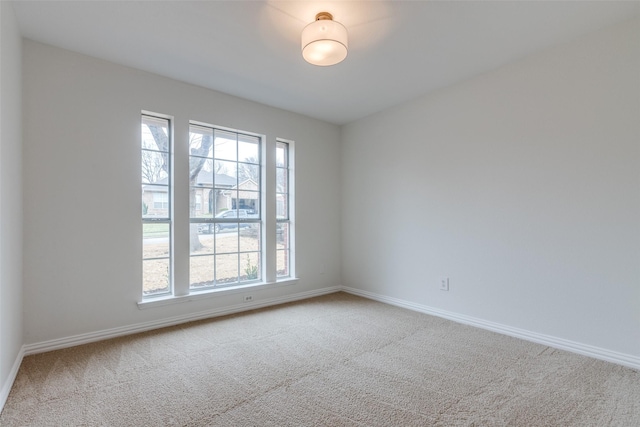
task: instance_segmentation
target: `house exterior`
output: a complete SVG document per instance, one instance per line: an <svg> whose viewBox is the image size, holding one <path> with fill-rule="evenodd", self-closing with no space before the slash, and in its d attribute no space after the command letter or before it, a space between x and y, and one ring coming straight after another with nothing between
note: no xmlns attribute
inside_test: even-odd
<svg viewBox="0 0 640 427"><path fill-rule="evenodd" d="M223 211L230 209L245 209L258 212L260 195L258 183L251 179L246 179L238 184L236 178L225 174L213 174L209 171L203 171L198 174L195 184L191 189L191 212L193 217L211 217ZM143 211L144 216L150 217L166 215L169 205L169 200L167 190L167 179L165 178L152 184L143 184L142 189Z"/></svg>

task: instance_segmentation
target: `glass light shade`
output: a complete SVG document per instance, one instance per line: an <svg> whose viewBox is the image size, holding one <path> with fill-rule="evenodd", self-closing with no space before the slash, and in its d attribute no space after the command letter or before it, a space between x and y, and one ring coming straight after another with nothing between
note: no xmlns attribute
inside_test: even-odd
<svg viewBox="0 0 640 427"><path fill-rule="evenodd" d="M319 19L305 27L302 33L302 54L304 59L311 64L321 66L327 66L334 65L342 61L346 58L348 50L348 34L346 28L341 24L330 19Z"/></svg>

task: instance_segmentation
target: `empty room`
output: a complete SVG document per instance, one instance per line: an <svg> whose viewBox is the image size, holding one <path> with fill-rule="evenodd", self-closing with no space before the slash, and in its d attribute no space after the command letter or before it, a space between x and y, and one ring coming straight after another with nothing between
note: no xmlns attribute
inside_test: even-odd
<svg viewBox="0 0 640 427"><path fill-rule="evenodd" d="M0 9L0 426L640 426L640 1L39 1L1 0Z"/></svg>

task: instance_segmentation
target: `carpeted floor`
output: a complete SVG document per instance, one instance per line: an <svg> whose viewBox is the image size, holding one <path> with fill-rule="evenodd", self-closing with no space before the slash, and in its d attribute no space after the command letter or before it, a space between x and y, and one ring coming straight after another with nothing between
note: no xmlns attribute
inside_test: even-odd
<svg viewBox="0 0 640 427"><path fill-rule="evenodd" d="M26 357L0 418L1 426L458 426L640 426L640 373L634 370L345 294L339 293L252 312L188 324L147 333Z"/></svg>

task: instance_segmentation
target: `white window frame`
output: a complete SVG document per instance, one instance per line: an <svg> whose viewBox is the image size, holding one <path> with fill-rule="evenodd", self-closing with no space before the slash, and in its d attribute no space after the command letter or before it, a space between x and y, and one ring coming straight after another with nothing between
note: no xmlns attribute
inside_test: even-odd
<svg viewBox="0 0 640 427"><path fill-rule="evenodd" d="M276 224L288 224L289 231L288 236L288 254L287 258L288 264L288 275L277 276L277 265L276 268L276 274L277 280L286 280L295 276L295 251L294 247L295 237L295 229L294 225L295 211L295 193L294 164L295 158L294 141L288 140L281 138L276 138L276 145L283 144L287 146L286 163L285 167L279 167L274 160L276 170L283 169L287 171L287 193L276 193L276 204L278 194L286 194L287 204L285 208L287 212L287 218L278 219L276 214ZM276 256L280 250L276 249ZM277 226L276 233L277 235Z"/></svg>
<svg viewBox="0 0 640 427"><path fill-rule="evenodd" d="M247 308L253 305L259 305L260 301L252 302L254 298L244 299L255 291L293 285L298 282L295 269L295 235L294 218L295 204L294 153L293 141L280 138L271 138L263 134L248 132L197 121L176 121L170 116L143 111L142 113L171 120L172 137L171 142L171 189L188 189L184 191L171 192L169 197L171 216L171 294L144 296L142 292L137 304L139 309L144 309L227 295L239 294L237 303L244 303ZM198 289L190 289L189 270L190 254L189 237L191 222L189 211L189 127L192 125L209 127L244 134L260 136L262 140L260 156L261 198L261 280L254 282L241 282L236 285ZM277 141L289 143L289 210L290 238L289 277L276 277L276 226L276 151ZM174 143L174 133L177 138Z"/></svg>
<svg viewBox="0 0 640 427"><path fill-rule="evenodd" d="M258 167L258 176L256 177L258 188L256 192L259 199L257 216L240 215L242 208L238 206L230 206L229 211L235 211L237 215L231 218L225 216L217 217L215 210L210 218L189 216L190 224L207 225L215 230L218 226L222 227L236 224L240 226L244 225L257 224L260 231L259 239L261 243L258 251L242 251L238 241L238 251L226 253L221 255L238 255L237 274L237 281L228 283L220 282L215 266L216 260L212 266L213 280L210 285L199 287L191 287L191 267L189 272L190 276L189 285L190 292L200 292L204 290L218 289L241 286L252 283L262 283L264 279L264 258L265 248L263 244L264 240L263 204L264 184L263 173L265 136L247 131L237 130L199 122L190 121L189 125L190 133L192 127L206 129L211 132L213 139L211 150L212 154L211 159L215 166L216 160L236 164L236 191L238 196L243 191L251 193L255 191L240 190L239 185L241 184L238 169L241 164ZM215 143L215 136L217 132L235 135L236 143L236 161L217 158ZM239 159L239 143L242 136L258 140L258 163L244 162ZM258 254L258 263L261 267L257 275L258 279L242 279L242 274L244 262L243 255ZM222 236L214 231L213 235L214 245L214 253L201 255L190 254L190 260L199 257L212 257L215 261L220 254L215 253L215 240ZM215 191L215 172L213 172L212 192ZM204 159L206 157L196 156L196 158ZM193 158L190 152L189 161ZM240 202L238 197L236 203Z"/></svg>
<svg viewBox="0 0 640 427"><path fill-rule="evenodd" d="M167 217L146 217L142 214L141 240L144 240L144 226L152 224L167 224L169 227L169 253L167 257L155 258L144 258L144 247L143 245L142 259L143 267L140 291L143 299L165 297L174 293L174 258L173 235L173 190L174 186L173 179L173 145L174 141L173 130L173 116L146 111L142 111L140 117L142 130L142 123L145 117L153 119L166 120L167 124L168 149L167 154L168 168L167 175L167 184L161 186L166 186L167 190ZM159 292L145 295L144 290L144 262L147 261L159 260L160 259L169 259L168 274L168 289L163 292ZM140 141L141 147L140 151L141 157L143 151L148 149L142 148L142 141ZM159 186L156 182L150 184ZM155 201L152 201L155 209ZM141 206L140 212L143 211ZM155 194L151 197L155 198Z"/></svg>

